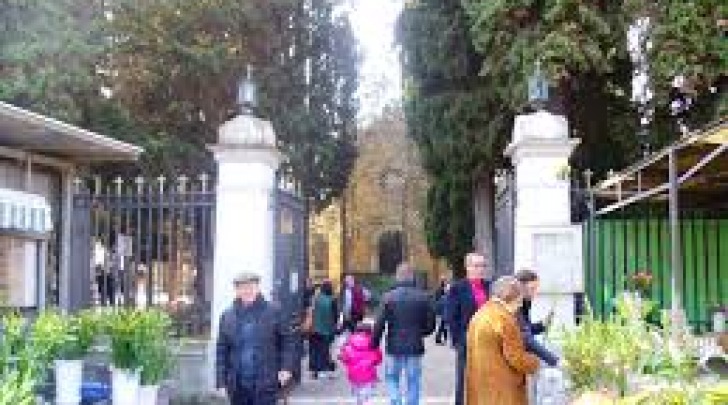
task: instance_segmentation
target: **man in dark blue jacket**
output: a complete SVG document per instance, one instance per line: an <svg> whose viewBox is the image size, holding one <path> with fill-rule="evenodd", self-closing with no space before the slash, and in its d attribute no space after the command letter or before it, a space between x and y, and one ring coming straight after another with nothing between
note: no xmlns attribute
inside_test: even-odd
<svg viewBox="0 0 728 405"><path fill-rule="evenodd" d="M553 314L550 314L546 322L532 322L530 312L533 298L537 295L539 287L539 281L538 276L535 272L528 270L521 270L516 274L516 278L522 283L524 290L524 300L518 314L518 318L520 324L526 350L534 354L549 366L554 367L558 364L558 357L541 344L534 336L545 332Z"/></svg>
<svg viewBox="0 0 728 405"><path fill-rule="evenodd" d="M402 263L397 268L396 273L397 283L395 288L385 294L382 300L382 307L376 321L373 333L373 346L378 347L386 331L386 346L385 379L389 394L391 403L399 405L416 405L420 403L421 380L422 370L422 357L425 352L424 338L432 333L435 328L435 315L433 306L427 293L419 288L415 284L413 268L407 263ZM404 374L406 381L406 397L403 399L401 378Z"/></svg>
<svg viewBox="0 0 728 405"><path fill-rule="evenodd" d="M467 329L471 319L476 312L489 298L490 290L490 283L485 280L485 257L478 253L470 253L465 257L466 278L453 283L448 293L445 312L451 335L451 342L457 352L456 367L456 405L464 404L464 375L467 349L466 348Z"/></svg>
<svg viewBox="0 0 728 405"><path fill-rule="evenodd" d="M295 363L295 339L292 329L278 308L266 301L260 293L259 285L260 279L258 275L253 273L244 273L235 278L236 299L231 307L222 314L219 325L219 332L216 348L216 384L220 393L227 396L232 405L276 405L279 389L290 381Z"/></svg>

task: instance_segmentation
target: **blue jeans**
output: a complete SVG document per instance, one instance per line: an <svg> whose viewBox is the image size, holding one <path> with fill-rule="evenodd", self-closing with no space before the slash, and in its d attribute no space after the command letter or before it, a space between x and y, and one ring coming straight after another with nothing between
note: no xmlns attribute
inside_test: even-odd
<svg viewBox="0 0 728 405"><path fill-rule="evenodd" d="M385 378L387 387L389 394L391 405L418 405L421 388L422 362L422 356L387 356L385 364ZM404 373L406 381L406 391L403 396L401 378Z"/></svg>

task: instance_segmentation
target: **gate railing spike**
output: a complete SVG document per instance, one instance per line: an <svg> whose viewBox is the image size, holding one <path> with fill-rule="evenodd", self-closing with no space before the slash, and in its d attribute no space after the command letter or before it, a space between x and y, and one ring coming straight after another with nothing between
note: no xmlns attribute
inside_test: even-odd
<svg viewBox="0 0 728 405"><path fill-rule="evenodd" d="M166 181L166 177L163 175L161 175L157 177L157 181L159 185L159 194L163 194L164 192L164 185Z"/></svg>
<svg viewBox="0 0 728 405"><path fill-rule="evenodd" d="M76 194L80 194L81 193L81 189L83 184L83 180L79 177L74 177L73 182L74 187L74 191Z"/></svg>
<svg viewBox="0 0 728 405"><path fill-rule="evenodd" d="M189 177L183 174L183 175L178 176L177 180L178 184L178 192L183 194L186 193L187 188L187 184L189 181Z"/></svg>
<svg viewBox="0 0 728 405"><path fill-rule="evenodd" d="M94 195L98 195L101 194L102 190L102 186L101 177L99 176L94 176L94 189L93 193Z"/></svg>
<svg viewBox="0 0 728 405"><path fill-rule="evenodd" d="M592 186L593 171L590 169L586 169L583 173L584 178L585 182L586 188L589 192L591 190Z"/></svg>
<svg viewBox="0 0 728 405"><path fill-rule="evenodd" d="M142 176L137 176L134 181L137 187L137 193L141 195L142 194L145 181L144 177Z"/></svg>
<svg viewBox="0 0 728 405"><path fill-rule="evenodd" d="M198 178L201 184L201 192L205 193L208 191L207 188L210 178L208 174L204 172L200 174Z"/></svg>
<svg viewBox="0 0 728 405"><path fill-rule="evenodd" d="M116 195L121 195L124 181L120 176L117 176L113 181L116 187Z"/></svg>

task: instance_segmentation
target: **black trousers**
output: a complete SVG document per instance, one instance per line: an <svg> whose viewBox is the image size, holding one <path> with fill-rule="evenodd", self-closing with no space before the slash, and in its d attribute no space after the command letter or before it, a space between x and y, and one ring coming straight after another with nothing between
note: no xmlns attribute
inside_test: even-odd
<svg viewBox="0 0 728 405"><path fill-rule="evenodd" d="M313 372L326 372L335 371L335 365L331 358L331 348L334 338L333 336L322 335L314 333L309 337L309 369Z"/></svg>
<svg viewBox="0 0 728 405"><path fill-rule="evenodd" d="M343 321L343 330L348 331L353 333L356 329L357 325L363 320L364 316L363 314L353 314L349 317L345 317Z"/></svg>
<svg viewBox="0 0 728 405"><path fill-rule="evenodd" d="M258 385L252 384L241 384L239 383L234 391L228 393L229 397L230 405L276 405L277 403L278 392L277 387L268 387L262 388Z"/></svg>
<svg viewBox="0 0 728 405"><path fill-rule="evenodd" d="M441 317L439 320L435 337L436 342L441 343L446 341L448 337L448 332L446 323L445 319Z"/></svg>
<svg viewBox="0 0 728 405"><path fill-rule="evenodd" d="M456 348L457 353L456 364L456 384L455 401L455 405L464 405L464 385L465 375L466 361L467 351L465 343L460 343Z"/></svg>

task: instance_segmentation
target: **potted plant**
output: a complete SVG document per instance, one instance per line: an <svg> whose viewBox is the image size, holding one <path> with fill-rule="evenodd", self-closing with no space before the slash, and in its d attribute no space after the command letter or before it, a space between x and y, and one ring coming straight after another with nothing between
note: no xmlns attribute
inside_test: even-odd
<svg viewBox="0 0 728 405"><path fill-rule="evenodd" d="M622 395L629 390L634 376L639 374L645 362L645 354L650 352L652 339L649 333L649 328L643 318L642 309L633 296L625 295L617 300L615 307L618 313L603 321L587 316L577 328L563 332L562 341L564 368L577 394L583 394L587 397L607 392L612 396Z"/></svg>
<svg viewBox="0 0 728 405"><path fill-rule="evenodd" d="M145 337L144 343L141 347L141 385L139 395L140 404L156 404L160 384L168 377L172 364L172 355L170 338L172 321L168 314L159 310L149 310L141 314L141 320L142 332Z"/></svg>
<svg viewBox="0 0 728 405"><path fill-rule="evenodd" d="M118 309L106 316L105 326L110 342L111 349L112 401L113 405L138 405L139 399L140 373L143 364L142 349L146 337L142 325L142 312L132 309Z"/></svg>
<svg viewBox="0 0 728 405"><path fill-rule="evenodd" d="M648 298L651 294L653 278L652 274L648 271L644 270L641 270L632 275L631 278L632 285L635 291L639 293L641 298Z"/></svg>
<svg viewBox="0 0 728 405"><path fill-rule="evenodd" d="M61 341L54 364L56 387L56 404L78 404L81 398L80 394L83 376L83 369L84 359L93 345L99 330L97 315L89 310L79 312L76 316L66 317L64 323L67 333L67 337Z"/></svg>
<svg viewBox="0 0 728 405"><path fill-rule="evenodd" d="M57 404L79 404L81 400L81 390L83 370L83 360L93 344L98 331L96 315L89 311L84 311L75 316L66 316L54 311L44 311L38 317L32 326L32 340L35 348L39 353L46 367L53 363L55 375L55 399Z"/></svg>

